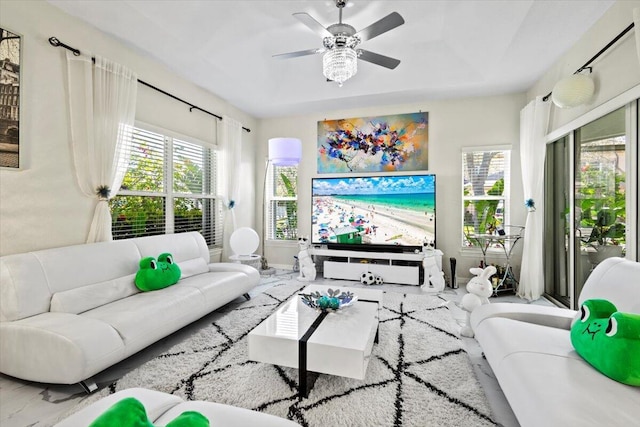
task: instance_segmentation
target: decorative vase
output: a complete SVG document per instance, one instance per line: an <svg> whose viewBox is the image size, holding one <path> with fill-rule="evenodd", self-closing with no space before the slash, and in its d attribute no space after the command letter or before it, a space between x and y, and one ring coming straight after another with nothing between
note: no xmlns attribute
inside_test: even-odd
<svg viewBox="0 0 640 427"><path fill-rule="evenodd" d="M594 265L598 264L604 260L611 257L622 257L622 246L618 245L603 245L598 247L594 250L588 252L588 258L590 263Z"/></svg>

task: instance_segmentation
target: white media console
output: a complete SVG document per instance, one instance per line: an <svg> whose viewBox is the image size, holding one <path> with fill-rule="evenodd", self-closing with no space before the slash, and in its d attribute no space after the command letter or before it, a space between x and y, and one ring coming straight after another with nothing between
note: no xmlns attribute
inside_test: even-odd
<svg viewBox="0 0 640 427"><path fill-rule="evenodd" d="M351 280L360 280L362 273L369 272L381 277L385 283L392 283L412 285L422 285L421 273L422 267L422 262L425 257L424 253L367 252L368 251L338 250L312 247L308 250L317 262L319 256L328 258L323 261L323 272L324 278ZM432 254L425 255L435 257L438 268L442 271L442 258L443 254L440 250L435 249Z"/></svg>

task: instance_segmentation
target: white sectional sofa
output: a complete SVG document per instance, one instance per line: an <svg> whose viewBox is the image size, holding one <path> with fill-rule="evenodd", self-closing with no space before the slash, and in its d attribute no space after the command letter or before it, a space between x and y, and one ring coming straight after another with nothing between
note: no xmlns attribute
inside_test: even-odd
<svg viewBox="0 0 640 427"><path fill-rule="evenodd" d="M575 352L570 339L571 324L578 312L567 309L520 304L497 303L480 306L471 314L471 325L489 363L492 368L509 403L522 427L586 426L630 426L640 424L640 387L634 387L617 382L603 375L585 361ZM580 304L587 299L600 298L612 301L621 312L640 313L640 263L618 258L609 258L598 265L590 275L579 298Z"/></svg>
<svg viewBox="0 0 640 427"><path fill-rule="evenodd" d="M233 300L247 293L258 284L260 276L257 270L246 265L226 263L210 263L209 250L203 237L198 232L191 232L64 247L0 257L0 372L22 379L48 383L71 384L79 382L90 392L95 386L90 377ZM140 292L133 283L141 258L166 252L171 253L182 272L181 280L173 286L150 292Z"/></svg>
<svg viewBox="0 0 640 427"><path fill-rule="evenodd" d="M185 402L180 397L152 390L137 388L131 388L112 394L77 412L54 426L57 427L70 427L87 426L114 404L124 398L133 397L140 401L143 405L151 422L157 425L165 425L185 411L196 411L208 418L211 426L222 427L247 427L251 426L268 427L300 427L297 423L268 414L250 410L212 402L196 401Z"/></svg>

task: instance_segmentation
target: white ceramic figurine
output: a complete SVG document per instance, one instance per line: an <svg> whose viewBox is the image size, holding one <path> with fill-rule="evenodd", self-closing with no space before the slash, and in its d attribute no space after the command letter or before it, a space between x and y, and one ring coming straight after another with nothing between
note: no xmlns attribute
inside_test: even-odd
<svg viewBox="0 0 640 427"><path fill-rule="evenodd" d="M308 238L300 237L298 239L299 251L298 255L299 271L299 276L296 278L300 281L311 281L315 280L317 274L315 264L309 252L310 245Z"/></svg>
<svg viewBox="0 0 640 427"><path fill-rule="evenodd" d="M443 274L438 266L436 261L434 243L426 240L422 244L422 252L423 258L422 262L424 277L422 287L423 289L434 292L440 292L444 290L445 284Z"/></svg>
<svg viewBox="0 0 640 427"><path fill-rule="evenodd" d="M489 266L483 269L481 268L471 268L470 272L476 276L470 279L466 286L467 294L464 295L461 302L462 307L466 312L466 323L461 330L461 335L468 337L473 337L474 333L470 326L470 315L473 310L482 305L489 304L488 298L492 295L493 289L490 278L498 270L493 266Z"/></svg>

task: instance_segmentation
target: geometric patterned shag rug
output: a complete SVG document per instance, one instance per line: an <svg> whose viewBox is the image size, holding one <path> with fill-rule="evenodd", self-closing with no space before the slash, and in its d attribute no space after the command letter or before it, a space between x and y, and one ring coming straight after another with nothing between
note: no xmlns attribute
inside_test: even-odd
<svg viewBox="0 0 640 427"><path fill-rule="evenodd" d="M276 285L246 302L231 308L217 320L157 357L147 362L83 402L82 407L110 393L132 387L143 387L175 394L189 400L213 401L265 412L290 419L304 426L457 426L495 426L488 403L457 333L459 328L438 296L409 295L385 292L379 327L379 343L374 346L365 381L320 374L307 399L298 400L297 369L247 361L247 334L279 306L298 292L305 284L292 281L287 284Z"/></svg>

